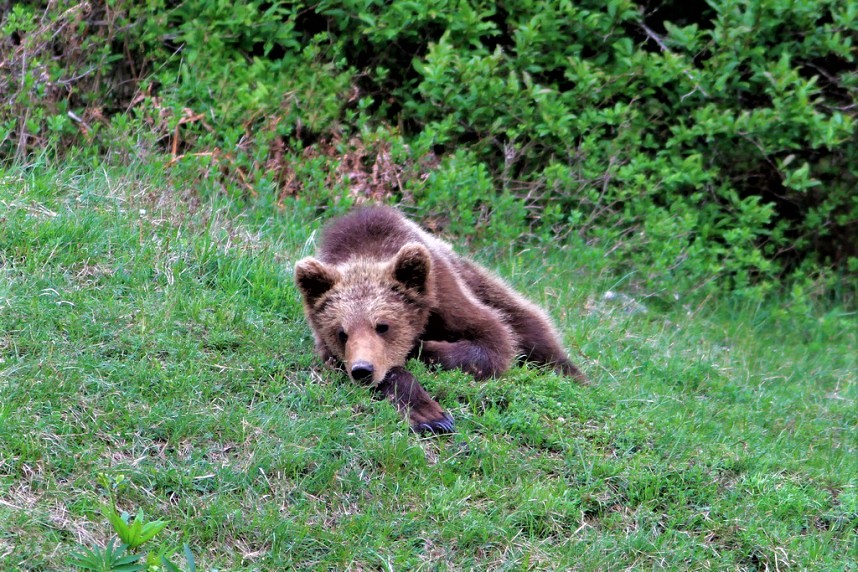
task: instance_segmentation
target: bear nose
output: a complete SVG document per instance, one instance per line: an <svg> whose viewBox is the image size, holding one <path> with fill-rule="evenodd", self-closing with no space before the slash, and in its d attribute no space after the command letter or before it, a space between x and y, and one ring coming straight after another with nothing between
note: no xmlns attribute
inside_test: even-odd
<svg viewBox="0 0 858 572"><path fill-rule="evenodd" d="M356 381L366 381L371 379L374 369L373 365L368 362L362 361L358 361L353 364L351 370L351 377Z"/></svg>

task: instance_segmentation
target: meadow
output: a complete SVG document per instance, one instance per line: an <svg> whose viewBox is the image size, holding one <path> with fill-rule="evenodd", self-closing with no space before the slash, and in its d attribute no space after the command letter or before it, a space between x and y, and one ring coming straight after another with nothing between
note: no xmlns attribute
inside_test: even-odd
<svg viewBox="0 0 858 572"><path fill-rule="evenodd" d="M0 571L541 570L858 571L858 328L855 311L858 265L858 76L855 72L858 4L839 0L633 0L395 1L21 0L0 3ZM572 358L592 380L586 387L534 367L518 367L487 382L409 362L408 367L456 420L455 435L416 436L390 405L316 359L291 272L296 259L313 252L319 226L359 201L392 203L502 276L554 316Z"/></svg>
<svg viewBox="0 0 858 572"><path fill-rule="evenodd" d="M313 249L314 231L339 208L320 209L306 201L277 201L275 196L238 197L152 161L118 169L100 164L33 163L0 169L0 570L68 570L86 547L104 547L114 532L104 508L168 523L162 532L132 551L155 569L170 569L159 557L184 570L548 570L858 570L858 406L855 315L837 297L796 308L787 293L756 301L727 293L688 299L682 291L648 290L616 264L609 249L575 240L501 242L446 236L550 311L563 332L566 345L593 382L584 388L546 371L520 367L487 382L410 363L422 383L457 420L457 434L426 438L412 434L391 406L318 363L292 280L291 264Z"/></svg>

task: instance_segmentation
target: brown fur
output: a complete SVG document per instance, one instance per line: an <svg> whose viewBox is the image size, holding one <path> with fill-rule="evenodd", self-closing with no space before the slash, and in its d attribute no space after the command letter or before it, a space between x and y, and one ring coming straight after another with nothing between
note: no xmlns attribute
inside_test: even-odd
<svg viewBox="0 0 858 572"><path fill-rule="evenodd" d="M420 385L411 373L401 366L397 366L390 369L383 382L377 387L380 391L397 409L401 413L408 418L413 429L418 432L430 432L435 433L452 432L454 428L453 420L431 397Z"/></svg>
<svg viewBox="0 0 858 572"><path fill-rule="evenodd" d="M550 366L582 383L586 379L567 357L553 325L545 313L484 268L455 254L449 244L433 237L390 207L363 208L333 221L326 227L316 258L305 258L295 265L296 282L303 295L305 313L315 337L316 350L325 361L343 365L352 378L380 388L402 412L408 411L413 426L444 429L447 416L402 366L411 354L446 369L460 368L480 380L503 373L516 358Z"/></svg>

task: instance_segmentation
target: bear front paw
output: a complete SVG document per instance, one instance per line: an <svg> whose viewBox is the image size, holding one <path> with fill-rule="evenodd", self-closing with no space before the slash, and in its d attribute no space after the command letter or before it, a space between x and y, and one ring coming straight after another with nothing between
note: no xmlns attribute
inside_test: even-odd
<svg viewBox="0 0 858 572"><path fill-rule="evenodd" d="M391 368L378 389L397 409L408 421L413 432L423 434L427 433L438 434L451 433L455 431L454 421L428 393L422 388L413 375L401 366Z"/></svg>
<svg viewBox="0 0 858 572"><path fill-rule="evenodd" d="M413 413L409 415L411 424L411 429L414 433L423 434L446 434L455 432L455 426L453 418L444 411L439 419L417 421Z"/></svg>

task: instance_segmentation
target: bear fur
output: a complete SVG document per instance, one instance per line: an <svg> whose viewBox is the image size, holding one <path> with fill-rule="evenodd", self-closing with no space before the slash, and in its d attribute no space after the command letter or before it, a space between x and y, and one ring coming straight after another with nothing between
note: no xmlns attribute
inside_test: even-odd
<svg viewBox="0 0 858 572"><path fill-rule="evenodd" d="M583 383L586 377L567 357L555 328L544 311L511 289L506 283L478 264L457 255L449 244L429 234L391 207L365 207L327 223L316 256L302 259L295 266L295 281L302 295L305 314L315 338L316 351L325 362L344 368L353 380L371 385L383 392L410 421L415 431L452 432L452 420L403 367L410 356L447 369L458 368L480 379L501 375L517 358L548 366Z"/></svg>

